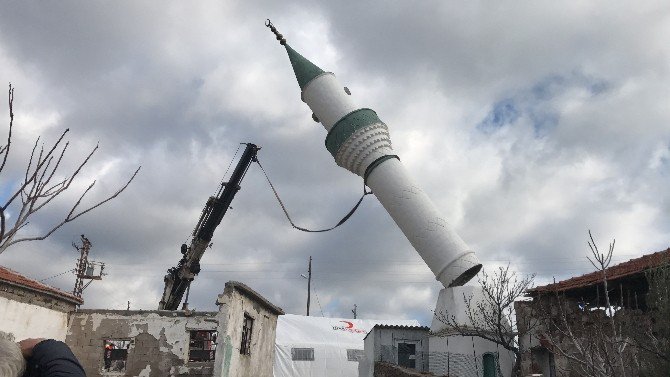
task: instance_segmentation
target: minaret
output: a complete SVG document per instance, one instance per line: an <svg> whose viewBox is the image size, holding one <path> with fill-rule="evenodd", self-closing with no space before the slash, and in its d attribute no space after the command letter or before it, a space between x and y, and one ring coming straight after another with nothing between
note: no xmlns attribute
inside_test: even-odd
<svg viewBox="0 0 670 377"><path fill-rule="evenodd" d="M380 120L375 111L357 106L352 100L349 90L340 84L333 73L325 72L291 48L268 19L267 25L286 49L301 91L301 98L312 110L314 120L320 122L328 132L325 141L326 148L333 156L338 165L362 177L366 183L440 282L446 287L463 285L478 273L481 268L479 260L438 211L432 202L413 180L392 148L387 125Z"/></svg>

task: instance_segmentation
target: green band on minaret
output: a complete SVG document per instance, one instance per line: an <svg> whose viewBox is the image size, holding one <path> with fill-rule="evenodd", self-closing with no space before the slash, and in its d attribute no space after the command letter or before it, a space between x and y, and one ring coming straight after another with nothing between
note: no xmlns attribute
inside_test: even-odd
<svg viewBox="0 0 670 377"><path fill-rule="evenodd" d="M342 118L331 128L326 137L325 144L328 151L335 157L339 149L344 142L359 129L363 128L370 125L378 123L383 123L378 117L375 111L365 108L353 111Z"/></svg>
<svg viewBox="0 0 670 377"><path fill-rule="evenodd" d="M320 75L325 73L323 70L311 62L293 49L287 44L285 46L297 80L301 90L301 92L311 80Z"/></svg>

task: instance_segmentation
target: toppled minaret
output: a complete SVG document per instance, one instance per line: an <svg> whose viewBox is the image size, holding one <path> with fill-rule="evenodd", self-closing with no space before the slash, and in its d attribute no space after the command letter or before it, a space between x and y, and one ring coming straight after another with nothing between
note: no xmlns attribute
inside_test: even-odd
<svg viewBox="0 0 670 377"><path fill-rule="evenodd" d="M362 177L412 245L445 288L463 285L475 276L482 266L475 254L458 235L439 212L433 203L413 180L397 155L393 151L387 125L382 122L374 110L355 105L349 90L338 82L334 74L323 70L291 48L283 37L268 20L266 24L274 33L287 52L301 91L301 98L313 112L313 119L321 123L328 132L325 142L326 148L333 156L338 165Z"/></svg>

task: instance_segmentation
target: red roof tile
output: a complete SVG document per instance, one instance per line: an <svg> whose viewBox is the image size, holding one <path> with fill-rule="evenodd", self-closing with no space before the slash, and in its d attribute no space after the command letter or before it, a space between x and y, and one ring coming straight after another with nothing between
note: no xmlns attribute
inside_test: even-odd
<svg viewBox="0 0 670 377"><path fill-rule="evenodd" d="M670 263L670 247L666 250L650 254L609 267L606 271L608 280L612 280L636 274L661 265L665 263ZM599 270L594 272L555 283L536 287L527 291L530 293L535 293L563 291L590 286L601 282L603 278Z"/></svg>
<svg viewBox="0 0 670 377"><path fill-rule="evenodd" d="M26 277L12 270L2 266L0 266L0 282L5 282L23 287L32 290L57 296L71 302L79 304L83 303L84 300L71 294L60 290L54 287L49 286L35 280Z"/></svg>

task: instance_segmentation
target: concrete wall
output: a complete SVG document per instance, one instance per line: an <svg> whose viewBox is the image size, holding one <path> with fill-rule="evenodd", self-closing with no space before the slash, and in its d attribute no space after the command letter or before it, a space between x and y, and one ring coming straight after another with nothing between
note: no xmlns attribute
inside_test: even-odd
<svg viewBox="0 0 670 377"><path fill-rule="evenodd" d="M514 364L514 354L497 345L493 342L477 337L454 335L446 337L438 336L431 336L429 339L430 355L430 372L440 376L450 373L457 376L463 375L476 376L483 376L483 356L488 353L493 354L497 360L502 377L510 377Z"/></svg>
<svg viewBox="0 0 670 377"><path fill-rule="evenodd" d="M396 358L392 360L397 363L397 347L398 343L412 343L416 344L416 365L415 369L423 371L428 371L428 361L427 357L429 351L428 330L404 329L399 329L393 328L389 329L381 328L382 329L374 328L372 331L375 345L374 352L375 361L390 361L384 359L390 356ZM396 351L389 355L387 351L391 348Z"/></svg>
<svg viewBox="0 0 670 377"><path fill-rule="evenodd" d="M227 284L224 292L217 301L219 305L219 350L214 375L224 377L268 377L272 376L277 319L278 314L253 295L244 290L236 289L234 285ZM254 319L252 330L250 351L249 355L241 354L240 349L242 338L242 330L245 313Z"/></svg>
<svg viewBox="0 0 670 377"><path fill-rule="evenodd" d="M424 377L435 376L434 374L427 372L421 372L411 369L403 368L398 366L391 363L381 362L374 362L374 377ZM372 374L369 376L373 376Z"/></svg>
<svg viewBox="0 0 670 377"><path fill-rule="evenodd" d="M190 330L216 330L218 325L217 312L197 312L190 315L181 311L149 311L81 310L71 314L69 329L65 340L84 367L88 377L105 376L130 376L153 377L176 376L211 376L215 362L206 362L188 363L188 353ZM104 339L129 339L131 343L128 353L127 364L125 373L103 371Z"/></svg>
<svg viewBox="0 0 670 377"><path fill-rule="evenodd" d="M50 295L8 284L0 283L0 330L14 335L15 339L20 340L28 338L50 338L64 341L67 331L67 312L74 310L75 305Z"/></svg>
<svg viewBox="0 0 670 377"><path fill-rule="evenodd" d="M374 372L375 364L375 338L370 331L364 340L364 358L359 361L358 369L359 371L359 377L369 377L373 376Z"/></svg>
<svg viewBox="0 0 670 377"><path fill-rule="evenodd" d="M192 312L159 310L151 311L95 310L82 310L71 313L66 341L85 368L88 377L111 376L163 377L168 376L272 377L277 316L284 313L248 287L240 283L228 282L218 300L219 312ZM214 330L218 332L217 346L214 362L188 362L190 334L191 330ZM104 371L105 339L130 341L125 372ZM240 354L243 322L245 314L253 318L250 355Z"/></svg>
<svg viewBox="0 0 670 377"><path fill-rule="evenodd" d="M40 306L20 302L0 297L0 331L2 331L13 334L16 340L20 340L28 338L50 338L64 341L67 330L67 313L55 310L44 308Z"/></svg>
<svg viewBox="0 0 670 377"><path fill-rule="evenodd" d="M567 358L555 353L550 352L545 346L550 347L549 342L540 340L550 331L544 326L545 322L538 319L544 316L551 316L560 321L563 312L567 317L567 321L574 321L575 325L570 329L576 332L584 327L580 324L586 323L594 318L588 319L579 315L577 302L568 301L563 303L562 311L559 310L554 297L549 295L541 298L536 298L532 301L515 301L515 310L519 331L527 334L519 339L519 346L521 350L521 374L526 375L550 371L553 364L554 373L555 377L567 377L573 375L574 367ZM564 349L572 351L570 342L567 338L554 335L553 339L563 339L560 346Z"/></svg>

